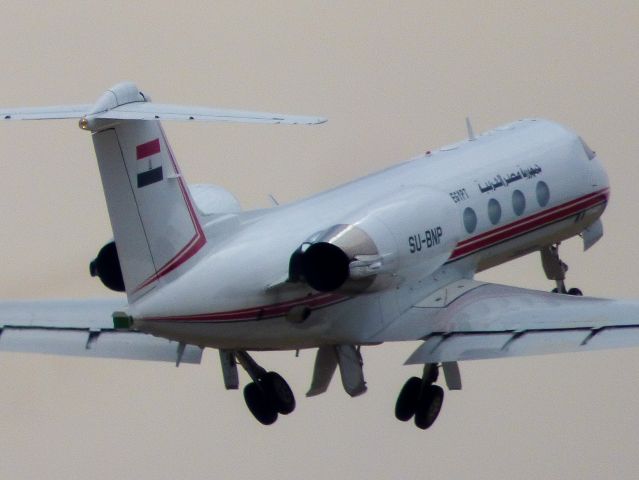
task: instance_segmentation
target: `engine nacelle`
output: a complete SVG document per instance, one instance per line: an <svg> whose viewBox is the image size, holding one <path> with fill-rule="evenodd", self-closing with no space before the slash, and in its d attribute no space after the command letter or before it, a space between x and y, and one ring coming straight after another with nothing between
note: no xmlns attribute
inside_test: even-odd
<svg viewBox="0 0 639 480"><path fill-rule="evenodd" d="M220 186L207 184L190 184L188 188L191 195L199 211L204 215L213 215L220 214L237 213L242 210L238 201L232 193Z"/></svg>
<svg viewBox="0 0 639 480"><path fill-rule="evenodd" d="M314 235L301 245L292 255L289 267L289 281L303 281L316 290L324 292L339 290L350 293L386 288L391 284L394 276L401 271L403 276L415 274L421 276L428 275L444 264L449 257L461 235L461 222L457 208L451 198L445 193L424 187L406 187L397 193L346 217L343 222Z"/></svg>
<svg viewBox="0 0 639 480"><path fill-rule="evenodd" d="M106 287L112 290L120 292L125 292L125 287L123 277L116 246L114 241L112 241L101 248L96 258L90 264L89 269L92 277L98 277Z"/></svg>

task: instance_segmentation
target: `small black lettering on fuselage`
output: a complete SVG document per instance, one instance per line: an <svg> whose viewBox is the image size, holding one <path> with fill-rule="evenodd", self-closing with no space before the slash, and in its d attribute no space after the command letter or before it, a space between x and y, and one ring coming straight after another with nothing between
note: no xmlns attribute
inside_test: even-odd
<svg viewBox="0 0 639 480"><path fill-rule="evenodd" d="M409 248L410 253L415 253L420 251L424 248L430 248L440 244L443 233L443 230L441 226L436 227L431 229L427 229L417 234L410 236L408 240Z"/></svg>
<svg viewBox="0 0 639 480"><path fill-rule="evenodd" d="M469 199L469 196L465 188L460 188L462 189L456 190L454 191L449 193L450 196L456 204L457 203Z"/></svg>

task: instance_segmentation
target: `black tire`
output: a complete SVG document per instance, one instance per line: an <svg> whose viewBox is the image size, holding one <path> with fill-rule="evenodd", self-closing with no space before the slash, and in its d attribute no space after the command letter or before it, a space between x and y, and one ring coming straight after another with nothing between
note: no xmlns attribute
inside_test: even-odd
<svg viewBox="0 0 639 480"><path fill-rule="evenodd" d="M395 417L399 420L404 422L410 420L415 415L422 385L422 380L417 377L411 377L406 382L402 388L398 396L395 408Z"/></svg>
<svg viewBox="0 0 639 480"><path fill-rule="evenodd" d="M419 428L424 430L430 427L438 417L443 403L444 393L443 389L436 385L432 385L422 391L422 395L420 396L415 414L415 425Z"/></svg>
<svg viewBox="0 0 639 480"><path fill-rule="evenodd" d="M583 296L583 294L581 290L577 288L570 288L567 293L570 295L577 296Z"/></svg>
<svg viewBox="0 0 639 480"><path fill-rule="evenodd" d="M285 379L275 372L272 371L267 373L260 379L260 383L267 397L277 412L284 415L287 415L293 412L296 406L294 394Z"/></svg>
<svg viewBox="0 0 639 480"><path fill-rule="evenodd" d="M248 408L255 418L264 425L272 425L277 419L278 413L263 390L256 383L252 382L245 386L243 393Z"/></svg>

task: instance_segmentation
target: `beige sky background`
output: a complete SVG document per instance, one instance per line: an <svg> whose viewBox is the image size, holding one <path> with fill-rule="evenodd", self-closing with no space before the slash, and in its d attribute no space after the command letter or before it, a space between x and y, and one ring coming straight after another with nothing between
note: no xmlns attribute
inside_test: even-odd
<svg viewBox="0 0 639 480"><path fill-rule="evenodd" d="M579 131L608 167L613 197L604 218L606 237L585 255L576 239L562 248L570 267L569 284L597 296L639 297L637 188L639 140L639 3L635 0L596 2L108 2L3 2L0 8L0 106L91 102L118 80L133 80L156 101L323 115L330 121L319 127L200 125L165 124L167 132L189 182L220 183L235 193L246 208L269 206L269 192L284 203L387 166L419 153L465 137L464 116L471 115L476 132L522 117L541 116L562 122ZM427 433L393 419L394 401L403 381L419 369L401 365L416 345L391 344L363 350L369 392L351 400L336 382L325 396L305 400L314 352L258 354L258 359L287 378L298 396L298 409L269 429L261 426L248 414L240 392L224 392L216 352L208 352L201 367L0 354L0 479L46 479L368 478L636 478L639 467L639 350L462 363L464 391L447 393L441 417ZM111 235L90 138L71 121L0 124L0 204L1 298L92 297L110 295L88 273L88 263ZM481 279L549 290L536 255L483 274Z"/></svg>

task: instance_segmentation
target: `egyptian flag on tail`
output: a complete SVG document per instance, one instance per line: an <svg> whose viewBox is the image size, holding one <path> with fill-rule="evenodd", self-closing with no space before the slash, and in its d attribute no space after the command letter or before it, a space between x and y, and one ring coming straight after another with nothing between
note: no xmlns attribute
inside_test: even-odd
<svg viewBox="0 0 639 480"><path fill-rule="evenodd" d="M137 187L141 188L163 180L163 176L162 161L161 157L155 157L161 151L159 138L136 146L136 155L138 162Z"/></svg>

